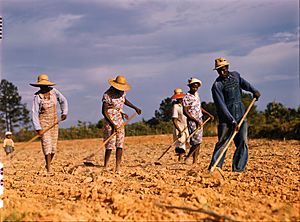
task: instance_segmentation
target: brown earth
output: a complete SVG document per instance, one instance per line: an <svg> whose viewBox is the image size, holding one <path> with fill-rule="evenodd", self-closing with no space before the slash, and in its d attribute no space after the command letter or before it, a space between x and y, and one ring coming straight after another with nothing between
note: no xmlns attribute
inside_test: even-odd
<svg viewBox="0 0 300 222"><path fill-rule="evenodd" d="M17 143L14 155L11 159L4 157L4 185L5 189L3 197L4 203L4 208L0 209L2 220L74 221L78 220L101 221L195 221L203 220L210 221L227 221L231 220L246 221L300 221L299 163L300 145L299 141L249 140L249 161L246 173L231 173L231 160L234 147L230 147L224 167L224 179L218 171L209 174L207 170L216 137L205 137L201 149L199 163L195 165L179 163L172 149L160 160L161 165L153 164L171 142L171 135L161 135L159 136L150 136L130 137L126 138L121 175L114 173L115 159L111 158L109 170L105 171L102 166L104 149L100 149L102 139L59 141L58 151L53 162L54 177L47 175L44 168L44 160L38 141L25 147L25 143ZM96 166L83 166L83 158L97 151Z"/></svg>

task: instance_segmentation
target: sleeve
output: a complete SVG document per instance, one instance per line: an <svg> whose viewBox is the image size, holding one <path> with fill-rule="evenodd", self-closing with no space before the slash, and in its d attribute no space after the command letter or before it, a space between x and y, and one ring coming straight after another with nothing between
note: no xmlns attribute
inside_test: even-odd
<svg viewBox="0 0 300 222"><path fill-rule="evenodd" d="M33 125L35 130L40 130L42 129L40 124L39 117L39 107L40 103L39 96L37 95L35 95L33 100L32 111L32 119Z"/></svg>
<svg viewBox="0 0 300 222"><path fill-rule="evenodd" d="M111 102L111 100L108 94L106 93L104 93L102 100L103 104L105 101L105 103L110 104Z"/></svg>
<svg viewBox="0 0 300 222"><path fill-rule="evenodd" d="M56 89L54 89L57 97L57 99L60 105L61 111L61 115L67 115L68 113L68 103L66 98Z"/></svg>
<svg viewBox="0 0 300 222"><path fill-rule="evenodd" d="M186 107L190 106L191 104L191 103L188 96L184 96L182 103L183 106Z"/></svg>
<svg viewBox="0 0 300 222"><path fill-rule="evenodd" d="M229 111L225 103L225 100L222 91L221 86L220 86L216 83L215 82L212 88L212 93L213 99L219 113L219 115L222 115L228 123L231 123L236 122L236 121Z"/></svg>
<svg viewBox="0 0 300 222"><path fill-rule="evenodd" d="M172 114L172 118L178 118L179 115L178 114L177 104L175 104L173 105Z"/></svg>
<svg viewBox="0 0 300 222"><path fill-rule="evenodd" d="M6 145L7 141L7 139L4 139L3 144L3 149Z"/></svg>
<svg viewBox="0 0 300 222"><path fill-rule="evenodd" d="M15 141L11 140L12 147L14 147L14 142Z"/></svg>
<svg viewBox="0 0 300 222"><path fill-rule="evenodd" d="M238 72L235 72L238 77L240 86L243 90L250 92L253 94L258 90L254 88L249 82L242 78Z"/></svg>

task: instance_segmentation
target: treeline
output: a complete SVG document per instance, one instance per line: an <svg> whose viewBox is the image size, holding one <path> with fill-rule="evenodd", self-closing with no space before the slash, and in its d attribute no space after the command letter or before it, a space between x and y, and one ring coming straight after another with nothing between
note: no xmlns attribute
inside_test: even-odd
<svg viewBox="0 0 300 222"><path fill-rule="evenodd" d="M258 111L255 104L248 115L248 134L250 138L294 139L300 140L300 105L297 109L287 108L282 104L274 101L268 104L264 111ZM26 108L26 104L21 103L21 97L16 86L6 80L2 80L0 84L0 126L1 140L4 136L4 132L8 130L13 132L13 139L16 141L27 141L37 134L31 128L29 112ZM172 99L166 98L160 102L159 109L154 111L154 117L148 120L144 119L138 122L126 125L126 136L168 134L173 132L172 115ZM96 123L78 121L77 125L63 129L59 129L59 139L66 140L103 137L103 132L104 122L102 118ZM215 106L213 102L202 102L202 107L215 116L215 120L207 123L204 128L204 136L217 136L217 125L218 121ZM248 94L242 94L242 100L247 108L252 100L252 96Z"/></svg>
<svg viewBox="0 0 300 222"><path fill-rule="evenodd" d="M288 108L278 102L270 102L264 111L257 111L257 107L254 105L249 114L247 119L249 127L248 130L248 134L250 138L261 138L284 139L293 139L300 140L300 105L297 110L295 109ZM172 112L172 100L169 98L165 98L161 103L159 109L154 112L154 117L148 120L144 119L138 122L126 125L126 135L129 136L150 135L163 134L171 134L173 130L173 125L171 120ZM71 126L70 128L60 129L59 135L59 139L66 140L92 138L98 138L103 137L103 132L104 122L103 119L94 124L89 122L78 121L77 126ZM202 107L211 113L216 117L215 120L207 123L204 128L204 136L217 136L217 126L218 122L215 105L211 102L207 103L202 101ZM15 134L16 141L24 141L28 140L35 135L34 132L26 130L22 130ZM247 94L243 94L243 101L246 107L250 104L252 97Z"/></svg>

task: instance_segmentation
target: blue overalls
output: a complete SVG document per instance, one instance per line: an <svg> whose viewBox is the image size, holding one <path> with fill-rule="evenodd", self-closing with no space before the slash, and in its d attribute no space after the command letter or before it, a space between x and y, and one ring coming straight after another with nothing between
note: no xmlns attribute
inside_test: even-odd
<svg viewBox="0 0 300 222"><path fill-rule="evenodd" d="M213 98L216 106L219 120L218 131L218 141L215 146L213 154L209 167L209 169L211 168L219 156L221 152L221 148L226 145L226 143L234 132L233 125L234 121L238 123L241 119L245 111L245 108L243 104L241 99L242 95L242 89L249 91L253 93L256 91L247 81L241 78L237 72L230 72L229 76L224 79L218 77L213 86L212 89ZM247 129L247 124L246 119L241 126L239 130L234 139L234 141L236 148L233 158L232 167L232 171L239 172L245 171L248 159ZM217 166L218 167L222 168L226 154L226 151Z"/></svg>

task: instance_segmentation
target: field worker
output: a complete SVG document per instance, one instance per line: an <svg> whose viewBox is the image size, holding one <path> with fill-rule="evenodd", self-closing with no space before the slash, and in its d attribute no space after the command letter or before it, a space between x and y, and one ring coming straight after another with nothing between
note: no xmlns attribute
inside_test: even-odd
<svg viewBox="0 0 300 222"><path fill-rule="evenodd" d="M239 129L238 128L238 124L242 117L245 111L245 108L242 102L242 89L252 93L254 98L258 99L260 96L260 92L254 88L251 84L241 77L239 73L235 71L229 71L229 62L224 58L217 58L215 61L215 69L219 75L213 84L212 89L211 89L213 98L217 111L219 121L218 130L218 141L215 146L215 147L209 168L209 171L219 156L221 149L234 131L239 130L235 137L234 141L236 148L233 158L232 169L235 172L241 172L245 171L248 158L247 131L247 123L245 120ZM221 169L225 158L226 151L217 166Z"/></svg>
<svg viewBox="0 0 300 222"><path fill-rule="evenodd" d="M178 160L180 161L185 153L186 151L186 140L189 134L188 132L187 125L187 121L186 117L183 112L183 107L182 102L185 95L182 90L183 89L177 88L174 90L174 94L171 98L171 99L176 100L173 104L172 111L172 121L174 126L173 131L173 138L175 142L176 140L175 147L175 151L178 156Z"/></svg>
<svg viewBox="0 0 300 222"><path fill-rule="evenodd" d="M103 104L102 109L102 113L104 117L105 121L104 134L104 139L106 140L116 131L116 135L111 138L109 142L107 142L105 146L105 150L104 167L107 168L111 153L114 147L116 147L116 167L115 171L120 174L120 166L122 158L122 150L124 146L125 133L124 124L124 119L128 119L128 115L124 113L123 108L124 104L133 109L139 114L141 114L141 110L135 106L128 100L126 98L126 91L130 90L131 86L127 82L125 76L117 76L116 78L110 79L108 81L111 86L104 94L102 100Z"/></svg>
<svg viewBox="0 0 300 222"><path fill-rule="evenodd" d="M198 93L198 89L201 87L202 83L199 79L195 78L190 78L188 81L188 85L189 89L188 93L184 96L183 101L183 106L184 114L185 114L187 118L188 130L191 135L202 123L202 118L203 114L201 113L204 113L208 115L213 119L214 117L208 112L201 107L201 103L200 98ZM193 153L193 163L197 163L200 147L202 140L203 128L200 128L202 129L197 130L195 134L190 138L190 146L191 146L188 154L186 157L185 161L186 163L188 159Z"/></svg>
<svg viewBox="0 0 300 222"><path fill-rule="evenodd" d="M45 133L43 135L43 130L56 123L58 119L57 112L57 102L59 103L61 111L61 119L62 121L67 118L68 110L68 103L66 98L56 89L52 87L56 84L49 81L48 75L44 74L40 74L38 77L37 82L29 85L36 87L40 87L40 90L34 94L32 110L32 114L33 126L37 133L41 136L41 140L42 150L45 157L46 169L49 174L52 174L51 169L51 163L55 154L57 145L58 135L58 125L56 125Z"/></svg>
<svg viewBox="0 0 300 222"><path fill-rule="evenodd" d="M7 155L13 152L14 150L14 142L12 138L12 133L8 131L5 134L5 138L3 142L3 147L6 154Z"/></svg>

